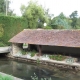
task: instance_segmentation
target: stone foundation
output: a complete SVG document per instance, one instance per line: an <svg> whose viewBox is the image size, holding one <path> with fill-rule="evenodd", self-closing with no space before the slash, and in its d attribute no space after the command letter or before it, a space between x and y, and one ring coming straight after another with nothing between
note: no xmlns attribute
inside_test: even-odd
<svg viewBox="0 0 80 80"><path fill-rule="evenodd" d="M11 53L12 55L16 54L21 51L21 44L19 44L13 43L12 45L12 49Z"/></svg>

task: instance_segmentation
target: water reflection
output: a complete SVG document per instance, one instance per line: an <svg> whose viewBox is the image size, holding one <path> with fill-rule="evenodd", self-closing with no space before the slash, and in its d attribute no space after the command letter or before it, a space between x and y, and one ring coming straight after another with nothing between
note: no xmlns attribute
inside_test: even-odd
<svg viewBox="0 0 80 80"><path fill-rule="evenodd" d="M30 63L26 63L25 61L25 63L17 61L14 61L6 58L2 59L0 57L0 72L3 72L17 77L21 78L25 80L31 80L31 76L33 76L34 72L39 78L40 79L42 77L46 77L47 78L51 77L52 79L53 80L68 80L66 79L71 80L80 80L80 72L76 72L67 70L58 69L53 67L52 70L50 67L49 69L47 68L45 67L47 66L43 67L40 65L34 65Z"/></svg>

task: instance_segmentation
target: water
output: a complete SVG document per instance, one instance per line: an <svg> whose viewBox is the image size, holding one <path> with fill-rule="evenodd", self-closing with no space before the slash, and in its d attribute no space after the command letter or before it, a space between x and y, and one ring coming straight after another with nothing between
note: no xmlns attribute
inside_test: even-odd
<svg viewBox="0 0 80 80"><path fill-rule="evenodd" d="M6 73L12 75L16 77L21 78L25 80L32 80L31 77L32 75L33 77L34 73L39 77L39 79L42 77L50 78L51 76L52 80L80 80L80 72L76 72L69 70L65 69L67 70L59 69L58 69L54 67L51 68L51 67L39 65L35 65L31 63L24 62L20 61L16 61L6 58L0 58L0 72Z"/></svg>

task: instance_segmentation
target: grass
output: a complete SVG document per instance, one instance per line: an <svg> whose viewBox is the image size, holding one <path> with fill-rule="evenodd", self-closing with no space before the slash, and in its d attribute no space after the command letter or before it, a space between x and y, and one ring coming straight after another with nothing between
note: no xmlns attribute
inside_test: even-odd
<svg viewBox="0 0 80 80"><path fill-rule="evenodd" d="M13 77L9 75L5 75L5 76L0 74L0 80L13 80Z"/></svg>

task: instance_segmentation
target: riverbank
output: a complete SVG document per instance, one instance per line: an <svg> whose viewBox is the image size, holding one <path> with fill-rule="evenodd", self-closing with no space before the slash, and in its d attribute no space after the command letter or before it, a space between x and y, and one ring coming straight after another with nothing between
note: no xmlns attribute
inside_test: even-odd
<svg viewBox="0 0 80 80"><path fill-rule="evenodd" d="M10 75L0 72L0 75L6 76L12 78L12 80L24 80L19 78L18 78L11 75ZM9 80L10 80L10 79L9 78Z"/></svg>
<svg viewBox="0 0 80 80"><path fill-rule="evenodd" d="M74 61L73 62L74 58L66 59L62 61L53 60L48 58L45 58L41 56L36 56L32 57L25 55L11 55L13 56L8 56L8 57L13 59L20 60L28 62L40 64L50 66L54 67L53 66L60 68L62 68L66 69L64 68L78 71L80 71L80 63L76 63L78 62ZM69 62L69 60L70 60L70 61Z"/></svg>

